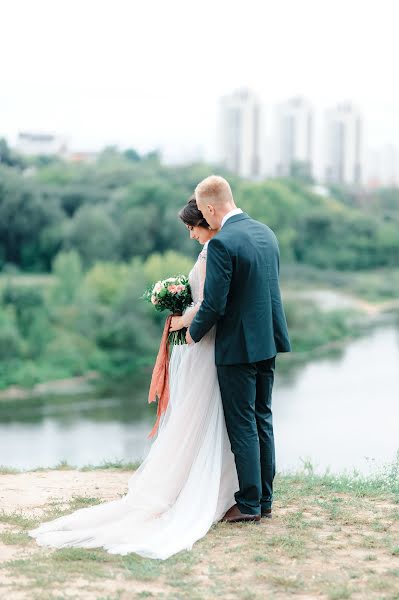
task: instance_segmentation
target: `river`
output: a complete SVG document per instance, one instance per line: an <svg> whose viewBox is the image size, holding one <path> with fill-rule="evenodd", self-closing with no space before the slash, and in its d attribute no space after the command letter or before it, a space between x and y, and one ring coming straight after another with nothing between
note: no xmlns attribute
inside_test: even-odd
<svg viewBox="0 0 399 600"><path fill-rule="evenodd" d="M366 473L378 466L392 461L399 446L399 331L393 326L385 326L371 332L365 337L351 342L339 356L320 359L309 363L287 378L277 373L273 399L274 420L278 469L284 471L300 468L304 461L311 461L318 472L323 472L327 469L336 472L357 470ZM146 454L150 446L147 436L153 422L154 407L148 407L146 403L148 375L133 382L128 392L96 397L90 396L37 399L0 403L0 465L24 469L53 466L63 460L73 465L81 466L115 460L140 461Z"/></svg>

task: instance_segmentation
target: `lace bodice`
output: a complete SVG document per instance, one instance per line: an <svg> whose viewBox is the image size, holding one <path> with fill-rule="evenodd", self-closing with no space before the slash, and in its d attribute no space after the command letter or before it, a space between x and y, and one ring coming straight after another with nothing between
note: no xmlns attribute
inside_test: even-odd
<svg viewBox="0 0 399 600"><path fill-rule="evenodd" d="M206 271L206 265L207 249L203 248L200 254L189 275L189 279L194 303L195 304L202 302L203 297L203 293Z"/></svg>
<svg viewBox="0 0 399 600"><path fill-rule="evenodd" d="M183 320L185 327L189 327L197 312L203 300L203 296L206 273L207 243L200 253L197 260L192 269L189 275L189 280L193 298L193 305L187 309L183 316Z"/></svg>

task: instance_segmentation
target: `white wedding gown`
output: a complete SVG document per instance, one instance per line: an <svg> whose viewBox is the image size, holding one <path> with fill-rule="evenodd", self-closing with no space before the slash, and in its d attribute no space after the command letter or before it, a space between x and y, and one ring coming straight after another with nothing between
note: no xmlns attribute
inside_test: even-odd
<svg viewBox="0 0 399 600"><path fill-rule="evenodd" d="M129 481L127 494L121 499L78 510L71 514L43 524L29 533L40 545L58 548L64 547L103 548L114 554L136 553L144 557L165 559L180 551L191 548L194 543L206 534L212 525L221 519L225 512L235 503L234 493L238 488L235 466L226 429L214 357L215 328L198 343L187 346L178 346L173 348L170 364L170 398L167 410L161 422L158 435L147 457ZM206 245L189 275L195 306L186 311L184 318L187 325L191 322L202 300L206 266Z"/></svg>

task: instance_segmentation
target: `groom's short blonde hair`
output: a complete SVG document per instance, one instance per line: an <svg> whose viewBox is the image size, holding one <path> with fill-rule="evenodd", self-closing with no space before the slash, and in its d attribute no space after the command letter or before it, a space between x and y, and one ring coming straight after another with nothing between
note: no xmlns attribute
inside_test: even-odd
<svg viewBox="0 0 399 600"><path fill-rule="evenodd" d="M227 204L235 204L230 186L226 179L220 176L215 175L211 175L200 182L195 189L195 194L196 200L211 201L216 204L222 205Z"/></svg>

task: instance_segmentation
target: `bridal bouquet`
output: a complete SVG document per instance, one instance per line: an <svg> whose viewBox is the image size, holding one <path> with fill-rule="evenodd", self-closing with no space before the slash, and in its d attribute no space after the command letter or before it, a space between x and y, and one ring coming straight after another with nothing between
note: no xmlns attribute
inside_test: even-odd
<svg viewBox="0 0 399 600"><path fill-rule="evenodd" d="M145 291L143 298L151 303L157 311L169 310L174 315L182 315L185 309L193 303L190 285L187 277L180 275L179 276L170 278L156 282L152 287ZM170 333L168 337L169 341L172 345L181 345L186 343L185 337L186 329Z"/></svg>

